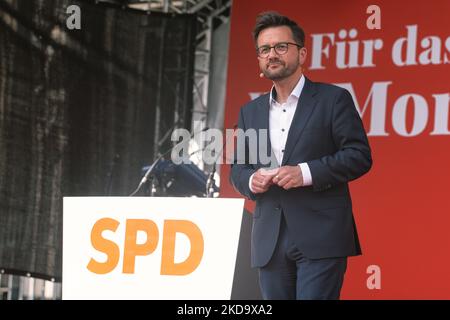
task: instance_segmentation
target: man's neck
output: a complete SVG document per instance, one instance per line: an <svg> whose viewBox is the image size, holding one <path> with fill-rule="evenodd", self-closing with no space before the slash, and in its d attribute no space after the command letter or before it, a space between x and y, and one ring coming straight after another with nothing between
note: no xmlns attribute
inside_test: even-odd
<svg viewBox="0 0 450 320"><path fill-rule="evenodd" d="M301 71L300 73L293 74L292 76L278 81L274 81L274 85L276 92L276 100L278 103L282 103L286 102L289 96L299 81L302 75Z"/></svg>

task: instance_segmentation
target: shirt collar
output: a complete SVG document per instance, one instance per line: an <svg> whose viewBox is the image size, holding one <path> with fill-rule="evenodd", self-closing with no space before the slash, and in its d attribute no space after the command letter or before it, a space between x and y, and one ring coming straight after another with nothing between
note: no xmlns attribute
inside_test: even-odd
<svg viewBox="0 0 450 320"><path fill-rule="evenodd" d="M302 75L298 82L292 91L290 95L290 96L294 96L298 99L300 96L304 86L305 82L305 78L303 74ZM278 102L274 99L276 98L276 93L275 86L272 86L272 87L270 91L270 99L271 103L273 103Z"/></svg>

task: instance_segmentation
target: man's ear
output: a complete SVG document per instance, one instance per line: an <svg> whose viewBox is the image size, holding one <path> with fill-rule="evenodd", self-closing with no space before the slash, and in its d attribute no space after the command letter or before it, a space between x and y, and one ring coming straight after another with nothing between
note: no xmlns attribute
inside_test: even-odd
<svg viewBox="0 0 450 320"><path fill-rule="evenodd" d="M307 49L304 47L303 47L299 49L299 59L300 65L304 66L302 65L305 63L307 55Z"/></svg>

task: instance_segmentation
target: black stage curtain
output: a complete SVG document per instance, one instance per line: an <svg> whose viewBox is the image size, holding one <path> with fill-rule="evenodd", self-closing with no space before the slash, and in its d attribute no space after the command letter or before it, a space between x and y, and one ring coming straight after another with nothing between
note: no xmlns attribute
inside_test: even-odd
<svg viewBox="0 0 450 320"><path fill-rule="evenodd" d="M142 167L152 162L156 152L167 147L170 141L163 139L175 127L190 128L192 104L193 68L196 17L192 15L168 15L142 12L100 3L70 0L0 0L0 268L9 273L24 274L29 273L33 276L60 280L62 271L62 200L64 196L128 196L140 181ZM65 25L69 15L66 10L69 5L78 5L81 10L81 30L71 30Z"/></svg>

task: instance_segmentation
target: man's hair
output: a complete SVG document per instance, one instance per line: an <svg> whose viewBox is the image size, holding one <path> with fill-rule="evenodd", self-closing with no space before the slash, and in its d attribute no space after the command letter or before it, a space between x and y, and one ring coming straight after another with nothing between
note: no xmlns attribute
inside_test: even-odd
<svg viewBox="0 0 450 320"><path fill-rule="evenodd" d="M256 47L257 45L257 39L261 31L265 29L270 27L287 26L291 29L294 39L296 43L303 47L305 43L305 35L303 29L294 21L285 16L281 15L277 12L273 11L269 11L260 13L257 17L255 26L253 32L253 36Z"/></svg>

